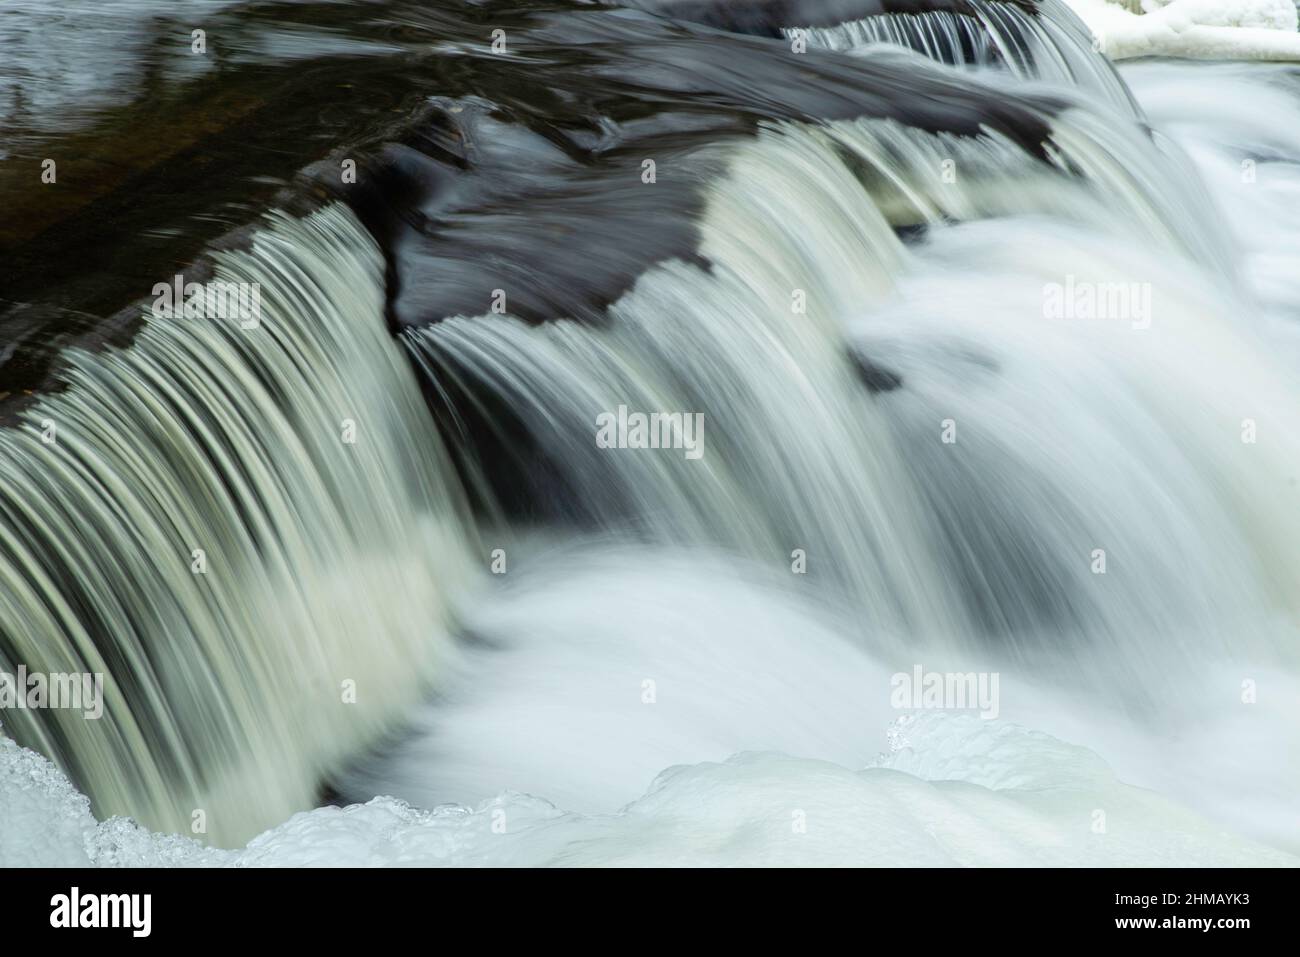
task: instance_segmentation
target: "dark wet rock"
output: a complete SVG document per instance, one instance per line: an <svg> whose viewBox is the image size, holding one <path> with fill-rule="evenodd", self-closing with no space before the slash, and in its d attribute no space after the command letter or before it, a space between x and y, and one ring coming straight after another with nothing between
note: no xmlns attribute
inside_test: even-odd
<svg viewBox="0 0 1300 957"><path fill-rule="evenodd" d="M870 393L875 394L892 391L902 386L903 382L901 375L887 368L856 352L851 352L851 357L854 361L860 377Z"/></svg>

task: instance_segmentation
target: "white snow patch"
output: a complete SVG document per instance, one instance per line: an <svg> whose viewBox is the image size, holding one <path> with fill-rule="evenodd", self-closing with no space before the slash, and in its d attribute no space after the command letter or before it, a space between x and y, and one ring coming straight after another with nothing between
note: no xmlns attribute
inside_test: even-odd
<svg viewBox="0 0 1300 957"><path fill-rule="evenodd" d="M1300 60L1300 36L1297 32L1297 10L1294 0L1142 0L1140 13L1112 0L1065 0L1098 39L1101 50L1113 59L1153 56L1233 60Z"/></svg>

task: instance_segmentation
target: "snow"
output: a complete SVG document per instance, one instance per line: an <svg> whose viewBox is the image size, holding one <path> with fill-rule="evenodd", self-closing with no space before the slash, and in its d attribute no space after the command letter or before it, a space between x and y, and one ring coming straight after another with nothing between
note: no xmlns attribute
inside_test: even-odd
<svg viewBox="0 0 1300 957"><path fill-rule="evenodd" d="M510 791L471 806L447 805L424 811L385 797L345 808L327 807L299 813L235 851L214 850L184 837L153 834L122 818L96 823L87 802L47 760L0 738L0 868L40 864L115 866L293 866L800 865L1027 866L1060 865L1297 866L1300 859L1227 834L1205 820L1152 792L1121 784L1098 756L1082 748L1000 721L984 721L974 716L930 712L900 719L890 735L897 749L864 770L776 753L745 752L726 760L666 768L644 795L617 813L587 815L563 811L541 798Z"/></svg>
<svg viewBox="0 0 1300 957"><path fill-rule="evenodd" d="M1154 56L1211 59L1267 60L1300 60L1300 36L1297 32L1297 9L1293 0L1142 0L1143 13L1134 13L1124 5L1104 0L1065 0L1099 40L1100 49L1113 59Z"/></svg>

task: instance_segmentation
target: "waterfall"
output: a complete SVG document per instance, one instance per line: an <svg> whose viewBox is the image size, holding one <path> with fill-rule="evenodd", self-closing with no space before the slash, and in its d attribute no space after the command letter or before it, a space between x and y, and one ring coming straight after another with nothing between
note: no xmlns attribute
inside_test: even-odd
<svg viewBox="0 0 1300 957"><path fill-rule="evenodd" d="M1300 86L1284 67L1109 62L1087 27L1138 19L1137 6L1054 0L643 0L493 6L376 0L366 18L295 3L275 36L149 94L212 83L193 102L222 105L228 76L239 76L232 131L267 122L256 87L298 62L323 92L309 104L296 172L252 224L221 239L179 228L219 283L258 290L256 322L142 311L129 343L71 349L0 435L0 670L103 676L103 712L5 707L4 732L56 762L103 818L115 814L216 846L186 851L211 864L271 827L291 845L332 811L323 802L395 797L332 823L388 814L415 833L411 860L652 860L699 807L724 809L690 833L724 834L781 807L779 837L757 828L743 861L800 859L786 839L787 794L895 804L893 786L924 797L900 863L931 859L938 791L920 779L1014 792L1068 794L1047 824L986 831L955 859L1022 863L1040 840L1072 863L1176 861L1186 832L1214 862L1233 858L1221 824L1294 852L1297 726L1300 612L1297 235ZM999 676L998 719L927 714L906 746L888 683L923 667ZM1149 837L1090 843L1080 807L1131 806ZM524 824L505 841L462 840L486 813L458 808L505 794ZM76 227L135 198L127 176L62 207ZM59 353L67 339L41 335L46 308L72 312L55 294L21 306L22 346ZM144 178L189 183L209 130L196 123L192 140ZM221 23L259 38L262 7L222 4ZM210 168L224 210L256 174ZM58 245L56 215L23 250L27 263ZM642 844L585 856L582 848L625 829ZM1236 27L1214 21L1178 38L1180 49ZM104 101L140 122L127 80ZM76 117L85 142L126 134ZM883 846L862 815L851 846ZM128 861L141 844L125 841L95 859ZM1018 822L1035 802L999 794ZM0 771L27 760L5 744ZM393 102L351 101L393 86ZM108 281L83 275L67 298ZM32 138L60 125L24 121Z"/></svg>
<svg viewBox="0 0 1300 957"><path fill-rule="evenodd" d="M262 322L250 330L231 320L150 318L130 348L69 355L66 391L44 397L26 412L21 427L0 431L0 665L48 673L103 674L105 713L96 721L71 711L5 711L5 729L60 761L103 814L128 814L155 828L205 835L218 844L240 842L311 802L324 767L377 737L419 695L446 649L447 592L467 578L461 497L409 367L382 324L382 267L375 246L346 209L334 206L300 220L273 214L246 250L220 255L218 279L261 284Z"/></svg>
<svg viewBox="0 0 1300 957"><path fill-rule="evenodd" d="M467 392L514 412L594 526L649 541L724 546L766 563L787 563L795 549L817 557L809 574L851 599L880 649L893 639L1000 637L1077 670L1102 644L1119 647L1130 664L1153 651L1130 636L1158 630L1172 643L1224 649L1216 622L1261 604L1290 609L1286 476L1300 459L1284 427L1290 386L1258 342L1232 324L1239 288L1232 259L1217 249L1196 265L1184 237L1223 228L1201 208L1178 203L1197 182L1145 184L1163 154L1142 137L1090 137L1098 118L1071 110L1053 128L1072 178L1015 164L1019 152L995 139L960 145L875 120L773 128L734 150L727 176L711 186L699 252L709 267L670 261L645 273L601 327L562 321L532 327L508 316L459 316L403 334L429 381L469 383ZM598 415L622 406L635 410L696 410L708 425L703 457L602 450L594 440ZM1076 275L1081 285L1141 278L1151 299L1150 313L1125 319L1050 318L1043 291ZM906 200L916 207L942 206L925 244L905 246L885 218ZM1134 571L1098 584L1086 557L1106 542ZM1269 448L1233 450L1244 418L1271 423ZM864 182L846 156L864 158L893 176ZM945 155L956 156L962 180L946 185L934 173ZM940 425L951 418L967 438L943 445ZM1193 401L1204 408L1193 422L1180 417ZM1005 171L1023 169L1018 191Z"/></svg>
<svg viewBox="0 0 1300 957"><path fill-rule="evenodd" d="M787 37L804 36L811 45L844 51L861 51L873 44L891 44L912 49L929 58L957 66L1004 70L1019 81L1045 81L1067 86L1077 86L1100 95L1122 110L1136 109L1131 96L1111 65L1088 49L1094 43L1086 27L1061 0L1040 0L1029 9L1019 4L995 0L972 0L952 3L952 9L929 9L916 12L892 12L822 27L787 25L782 29Z"/></svg>

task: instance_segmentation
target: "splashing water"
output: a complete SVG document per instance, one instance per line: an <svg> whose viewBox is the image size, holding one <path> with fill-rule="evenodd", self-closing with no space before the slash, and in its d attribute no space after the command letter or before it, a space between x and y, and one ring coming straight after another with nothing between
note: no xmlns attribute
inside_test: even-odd
<svg viewBox="0 0 1300 957"><path fill-rule="evenodd" d="M105 716L5 711L5 729L64 769L92 808L49 765L5 742L0 762L0 809L46 847L0 832L0 861L95 863L667 863L1183 864L1294 863L1299 767L1278 757L1300 746L1300 539L1296 273L1300 90L1284 66L1108 62L1062 3L848 4L832 22L810 6L636 2L637 10L519 10L506 57L476 52L477 16L391 0L398 43L440 60L408 129L363 157L358 189L339 191L310 176L316 211L261 219L245 248L215 254L218 278L261 285L261 324L149 317L128 346L66 354L65 389L40 395L0 437L0 667L104 674ZM999 675L998 718L915 712L891 701L891 681L915 669ZM617 410L702 416L701 451L601 447L599 421ZM1269 56L1292 45L1295 21L1247 16L1184 30L1177 48L1255 43ZM1088 28L1187 15L1187 0L1142 14L1078 1ZM1094 808L1111 808L1115 828L1103 842L1086 825ZM188 834L201 810L211 848L135 826ZM309 811L324 783L357 806ZM1142 44L1111 31L1099 46L1117 56Z"/></svg>
<svg viewBox="0 0 1300 957"><path fill-rule="evenodd" d="M321 769L378 735L417 696L439 652L446 597L465 578L465 535L459 524L460 497L422 407L412 374L383 329L376 250L347 210L335 207L300 221L275 216L250 250L223 259L220 277L259 284L267 291L258 328L215 319L152 319L130 349L73 356L69 388L29 409L24 426L0 434L0 660L11 673L21 661L47 672L103 674L107 708L97 722L67 711L6 711L6 725L69 768L103 814L129 814L155 827L189 831L193 812L204 811L208 834L218 843L245 839L311 800ZM355 443L341 440L345 420L356 424ZM356 705L344 703L346 682L354 683ZM52 442L43 440L44 422L58 426Z"/></svg>

